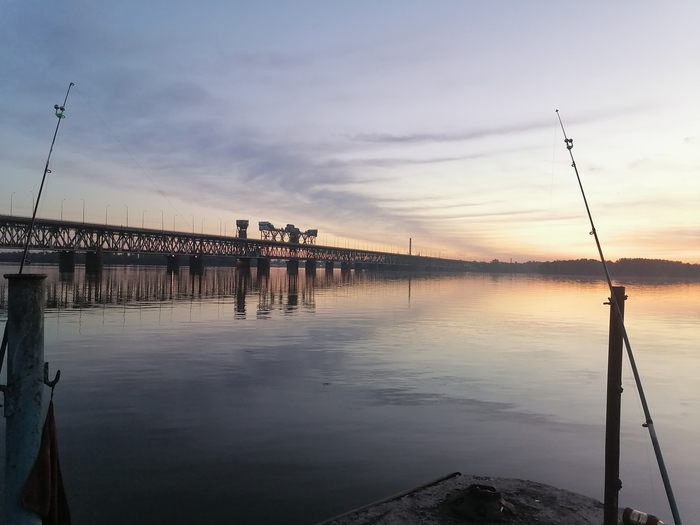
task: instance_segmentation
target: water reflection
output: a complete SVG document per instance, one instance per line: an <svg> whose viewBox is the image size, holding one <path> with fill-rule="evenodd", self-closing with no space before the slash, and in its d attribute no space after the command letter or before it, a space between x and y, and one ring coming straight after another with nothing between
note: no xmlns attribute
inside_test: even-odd
<svg viewBox="0 0 700 525"><path fill-rule="evenodd" d="M268 276L209 267L202 276L168 275L163 268L106 268L99 280L77 271L73 277L59 275L55 268L31 268L47 275L50 302L46 318L46 358L64 372L57 398L63 464L77 523L94 523L108 515L112 524L188 523L311 523L455 470L484 475L529 478L602 498L603 430L608 317L607 290L602 281L500 275L410 276L334 271L313 276L272 268ZM699 511L695 496L700 460L693 452L700 427L698 408L700 284L627 284L626 319L671 473L683 512ZM662 494L646 484L657 472L647 461L646 440L632 386L625 386L622 502L667 517Z"/></svg>

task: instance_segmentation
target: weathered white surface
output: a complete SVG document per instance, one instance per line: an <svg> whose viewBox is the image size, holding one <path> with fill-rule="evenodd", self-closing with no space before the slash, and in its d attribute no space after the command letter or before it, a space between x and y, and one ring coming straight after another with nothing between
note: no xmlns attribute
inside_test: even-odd
<svg viewBox="0 0 700 525"><path fill-rule="evenodd" d="M457 516L450 509L447 502L473 484L491 485L501 492L504 499L515 506L518 515L493 523L529 525L600 525L603 521L603 504L595 499L540 483L526 480L459 475L370 505L324 522L318 525L410 525L414 524L431 525L483 524L483 521L471 521Z"/></svg>

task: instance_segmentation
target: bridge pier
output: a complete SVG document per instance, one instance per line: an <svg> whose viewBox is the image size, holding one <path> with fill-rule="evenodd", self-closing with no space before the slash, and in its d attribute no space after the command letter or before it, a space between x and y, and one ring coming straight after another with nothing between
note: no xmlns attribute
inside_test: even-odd
<svg viewBox="0 0 700 525"><path fill-rule="evenodd" d="M103 253L100 251L87 251L85 258L85 267L86 273L91 274L100 274L102 271L104 262L103 259Z"/></svg>
<svg viewBox="0 0 700 525"><path fill-rule="evenodd" d="M180 261L178 255L174 254L166 255L166 267L168 273L179 273L180 267Z"/></svg>
<svg viewBox="0 0 700 525"><path fill-rule="evenodd" d="M351 269L351 264L347 262L341 262L341 272L342 274L346 274L350 273Z"/></svg>
<svg viewBox="0 0 700 525"><path fill-rule="evenodd" d="M286 264L287 268L287 273L293 274L292 273L296 274L298 272L299 266L299 261L295 259L293 260L288 260Z"/></svg>
<svg viewBox="0 0 700 525"><path fill-rule="evenodd" d="M204 272L204 257L201 253L196 255L191 255L189 259L189 268L190 274L195 275L202 275Z"/></svg>
<svg viewBox="0 0 700 525"><path fill-rule="evenodd" d="M333 261L326 261L325 265L325 269L326 273L333 273L334 265Z"/></svg>
<svg viewBox="0 0 700 525"><path fill-rule="evenodd" d="M305 274L308 276L315 276L316 274L316 269L317 261L314 259L307 259L305 263Z"/></svg>
<svg viewBox="0 0 700 525"><path fill-rule="evenodd" d="M64 250L59 253L59 273L73 273L75 270L75 250Z"/></svg>
<svg viewBox="0 0 700 525"><path fill-rule="evenodd" d="M270 269L270 259L266 258L258 258L257 261L257 269L258 275L265 275L265 274L269 275Z"/></svg>
<svg viewBox="0 0 700 525"><path fill-rule="evenodd" d="M251 259L249 258L240 258L236 260L236 267L242 272L250 272L251 264Z"/></svg>
<svg viewBox="0 0 700 525"><path fill-rule="evenodd" d="M362 271L363 267L363 263L359 262L357 262L353 264L353 266L355 271L358 272Z"/></svg>

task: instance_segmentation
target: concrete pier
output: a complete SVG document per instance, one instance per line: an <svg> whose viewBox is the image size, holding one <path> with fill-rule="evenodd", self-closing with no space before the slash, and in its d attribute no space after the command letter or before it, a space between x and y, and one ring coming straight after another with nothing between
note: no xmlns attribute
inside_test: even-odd
<svg viewBox="0 0 700 525"><path fill-rule="evenodd" d="M195 275L202 275L204 272L205 263L204 265L204 257L201 253L196 255L191 255L189 259L189 268L190 274Z"/></svg>
<svg viewBox="0 0 700 525"><path fill-rule="evenodd" d="M257 261L257 271L259 275L264 274L269 274L270 270L270 259L264 258L258 258Z"/></svg>
<svg viewBox="0 0 700 525"><path fill-rule="evenodd" d="M171 254L166 256L166 265L168 273L179 273L180 267L180 263L179 256L175 254Z"/></svg>
<svg viewBox="0 0 700 525"><path fill-rule="evenodd" d="M351 264L346 262L342 262L341 265L341 274L348 274L351 270Z"/></svg>
<svg viewBox="0 0 700 525"><path fill-rule="evenodd" d="M325 264L325 269L326 273L333 273L334 265L333 261L327 261Z"/></svg>
<svg viewBox="0 0 700 525"><path fill-rule="evenodd" d="M75 250L64 250L59 253L59 272L64 273L71 273L75 271Z"/></svg>
<svg viewBox="0 0 700 525"><path fill-rule="evenodd" d="M514 506L516 517L504 512L502 523L514 523L548 525L601 525L603 517L603 503L592 498L537 482L517 479L462 475L456 472L425 484L322 522L316 525L451 525L484 523L484 520L462 518L451 509L449 502L458 499L471 484L493 486L506 502ZM488 524L497 522L488 519Z"/></svg>
<svg viewBox="0 0 700 525"><path fill-rule="evenodd" d="M103 253L100 251L87 251L85 257L85 267L86 273L91 274L98 274L102 272L104 262L103 261Z"/></svg>
<svg viewBox="0 0 700 525"><path fill-rule="evenodd" d="M44 380L44 318L45 292L44 281L47 275L31 274L8 274L4 277L9 280L8 293L8 311L7 384L4 397L4 413L6 420L5 514L5 524L10 525L40 525L42 521L39 515L25 511L21 506L21 493L38 454L41 439Z"/></svg>
<svg viewBox="0 0 700 525"><path fill-rule="evenodd" d="M299 266L299 261L295 259L293 260L288 260L287 263L287 272L296 274L298 272Z"/></svg>
<svg viewBox="0 0 700 525"><path fill-rule="evenodd" d="M316 267L317 261L314 259L307 259L305 263L305 274L308 276L316 275Z"/></svg>
<svg viewBox="0 0 700 525"><path fill-rule="evenodd" d="M246 272L250 272L251 266L251 259L249 258L240 258L236 260L237 264L237 268L240 270L238 271Z"/></svg>

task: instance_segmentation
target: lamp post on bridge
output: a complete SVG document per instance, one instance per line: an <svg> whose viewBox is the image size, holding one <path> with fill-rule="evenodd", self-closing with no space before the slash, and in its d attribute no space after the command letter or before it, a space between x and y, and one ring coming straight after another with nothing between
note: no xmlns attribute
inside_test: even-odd
<svg viewBox="0 0 700 525"><path fill-rule="evenodd" d="M130 226L129 225L128 220L128 205L124 204L126 205L124 205L126 209L126 227Z"/></svg>
<svg viewBox="0 0 700 525"><path fill-rule="evenodd" d="M82 197L81 199L82 203L82 221L84 224L85 220L85 201Z"/></svg>
<svg viewBox="0 0 700 525"><path fill-rule="evenodd" d="M32 203L30 215L31 217L33 213L35 208L35 199L34 192L32 191L30 191L30 193L32 196Z"/></svg>
<svg viewBox="0 0 700 525"><path fill-rule="evenodd" d="M228 221L225 221L224 226L224 236L228 235L227 234L226 231Z"/></svg>
<svg viewBox="0 0 700 525"><path fill-rule="evenodd" d="M218 218L220 222L220 229L219 236L223 235L222 234L222 219L220 218Z"/></svg>
<svg viewBox="0 0 700 525"><path fill-rule="evenodd" d="M144 229L145 219L145 214L147 210L143 210L142 215L142 229Z"/></svg>
<svg viewBox="0 0 700 525"><path fill-rule="evenodd" d="M110 207L109 203L106 207L105 214L105 225L109 224L108 223L108 208Z"/></svg>
<svg viewBox="0 0 700 525"><path fill-rule="evenodd" d="M201 232L203 235L203 228L205 220L205 218L202 219L201 228Z"/></svg>
<svg viewBox="0 0 700 525"><path fill-rule="evenodd" d="M63 220L63 213L64 203L66 199L64 197L61 202L61 207L60 218L62 222Z"/></svg>
<svg viewBox="0 0 700 525"><path fill-rule="evenodd" d="M194 235L195 231L194 232L195 225L194 216L195 215L191 214L192 224L192 232Z"/></svg>
<svg viewBox="0 0 700 525"><path fill-rule="evenodd" d="M162 209L158 210L161 212L161 230L164 231L164 213Z"/></svg>
<svg viewBox="0 0 700 525"><path fill-rule="evenodd" d="M13 214L13 197L16 192L12 192L11 195L11 201L10 212L10 216L14 215Z"/></svg>

